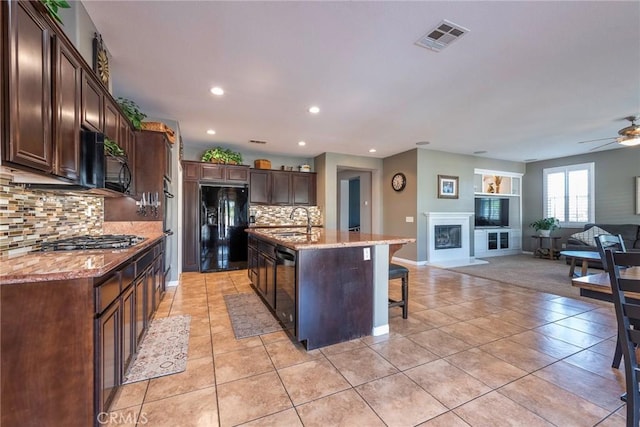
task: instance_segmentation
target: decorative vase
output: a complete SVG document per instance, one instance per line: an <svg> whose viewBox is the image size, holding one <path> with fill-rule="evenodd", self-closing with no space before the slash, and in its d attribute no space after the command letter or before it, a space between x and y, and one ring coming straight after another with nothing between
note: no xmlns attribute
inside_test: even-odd
<svg viewBox="0 0 640 427"><path fill-rule="evenodd" d="M550 237L551 230L539 230L539 232L540 236L545 237Z"/></svg>

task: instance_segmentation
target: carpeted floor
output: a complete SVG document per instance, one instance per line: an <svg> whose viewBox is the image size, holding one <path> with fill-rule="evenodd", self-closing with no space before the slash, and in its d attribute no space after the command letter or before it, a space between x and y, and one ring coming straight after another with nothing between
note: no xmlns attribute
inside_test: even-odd
<svg viewBox="0 0 640 427"><path fill-rule="evenodd" d="M241 294L235 294L225 295L224 298L235 335L237 339L278 331L282 329L279 323L262 301L259 296L254 293L245 293Z"/></svg>
<svg viewBox="0 0 640 427"><path fill-rule="evenodd" d="M141 343L136 359L132 362L123 382L125 384L136 382L148 379L172 374L184 371L186 367L191 315L181 315L154 319L151 323Z"/></svg>
<svg viewBox="0 0 640 427"><path fill-rule="evenodd" d="M579 297L579 289L571 286L571 279L568 275L570 266L565 263L564 258L560 260L550 260L537 258L527 254L519 254L521 255L501 256L483 258L488 264L451 268L450 270L484 278L495 280L544 292L571 297ZM590 269L588 273L599 273L603 270Z"/></svg>

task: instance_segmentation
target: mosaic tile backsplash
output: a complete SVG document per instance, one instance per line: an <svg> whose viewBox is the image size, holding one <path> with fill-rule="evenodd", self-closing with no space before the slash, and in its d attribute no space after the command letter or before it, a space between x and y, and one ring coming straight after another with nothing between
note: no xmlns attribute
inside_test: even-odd
<svg viewBox="0 0 640 427"><path fill-rule="evenodd" d="M306 212L301 207L295 211L293 220L289 218L294 207L290 206L277 206L255 205L249 208L249 215L255 219L254 223L250 225L256 227L279 226L307 226L307 221ZM323 226L323 221L322 214L320 208L316 206L307 206L313 227L314 226Z"/></svg>
<svg viewBox="0 0 640 427"><path fill-rule="evenodd" d="M99 197L79 196L72 196L28 190L19 185L12 184L9 175L0 174L0 259L6 259L39 249L42 242L51 241L61 238L92 234L101 234L103 218L103 199Z"/></svg>

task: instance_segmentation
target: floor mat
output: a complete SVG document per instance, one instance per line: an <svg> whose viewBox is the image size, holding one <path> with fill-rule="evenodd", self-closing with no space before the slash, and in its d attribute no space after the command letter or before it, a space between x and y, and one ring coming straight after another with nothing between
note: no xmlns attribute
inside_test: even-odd
<svg viewBox="0 0 640 427"><path fill-rule="evenodd" d="M239 339L269 333L282 330L280 324L258 296L253 293L246 293L244 294L235 294L225 295L224 298L235 336Z"/></svg>
<svg viewBox="0 0 640 427"><path fill-rule="evenodd" d="M123 384L131 383L181 372L186 369L188 347L191 315L181 315L154 319L142 341L137 355L124 378Z"/></svg>

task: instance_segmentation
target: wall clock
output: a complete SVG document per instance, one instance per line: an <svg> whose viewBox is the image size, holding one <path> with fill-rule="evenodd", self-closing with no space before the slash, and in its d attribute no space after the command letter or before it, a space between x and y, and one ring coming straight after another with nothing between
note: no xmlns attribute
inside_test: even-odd
<svg viewBox="0 0 640 427"><path fill-rule="evenodd" d="M392 178L391 184L393 189L398 192L403 190L405 188L406 184L406 176L402 173L396 173Z"/></svg>
<svg viewBox="0 0 640 427"><path fill-rule="evenodd" d="M94 71L97 75L102 83L106 86L108 86L109 80L109 61L107 52L105 48L100 34L95 33L93 41L93 65Z"/></svg>

